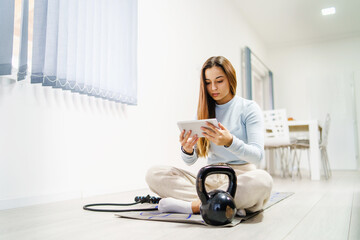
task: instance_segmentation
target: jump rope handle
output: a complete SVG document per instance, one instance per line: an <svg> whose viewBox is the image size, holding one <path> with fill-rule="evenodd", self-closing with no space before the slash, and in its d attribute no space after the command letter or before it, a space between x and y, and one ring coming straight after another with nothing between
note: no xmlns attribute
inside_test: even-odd
<svg viewBox="0 0 360 240"><path fill-rule="evenodd" d="M158 204L161 199L162 198L151 196L149 194L146 196L136 196L134 199L135 202L138 203L145 203Z"/></svg>
<svg viewBox="0 0 360 240"><path fill-rule="evenodd" d="M109 206L130 206L138 204L148 203L153 204L158 204L161 199L161 198L148 195L146 196L136 196L133 203L102 203L88 204L83 206L84 211L85 210L101 212L121 212L142 211L152 211L157 210L157 206L152 208L141 208L137 209L133 208L127 209L100 209L94 208L92 207L97 207L102 206L100 207Z"/></svg>

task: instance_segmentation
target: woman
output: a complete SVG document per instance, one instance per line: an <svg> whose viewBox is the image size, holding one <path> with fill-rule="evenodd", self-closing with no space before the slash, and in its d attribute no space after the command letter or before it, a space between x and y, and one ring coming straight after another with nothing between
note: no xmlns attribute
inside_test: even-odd
<svg viewBox="0 0 360 240"><path fill-rule="evenodd" d="M238 215L242 216L246 215L246 211L252 212L261 210L270 197L272 185L272 178L267 172L257 169L255 165L260 162L264 154L263 145L263 123L261 110L255 102L236 96L236 76L234 68L228 60L221 56L209 58L204 64L201 71L200 90L197 117L203 119L216 118L219 123L217 127L207 122L208 128L202 128L205 138L200 138L195 135L190 139L191 131L185 133L185 129L180 135L181 150L181 157L186 164L191 165L195 163L199 157L208 157L208 164L227 164L235 170L237 177L237 188L235 198L235 203L238 210ZM151 190L159 195L162 199L159 204L159 211L164 212L199 213L201 204L196 193L196 175L174 167L158 166L150 169L147 174L146 180ZM218 189L226 190L228 186L228 177L223 174L213 174L206 178L206 187L207 191Z"/></svg>

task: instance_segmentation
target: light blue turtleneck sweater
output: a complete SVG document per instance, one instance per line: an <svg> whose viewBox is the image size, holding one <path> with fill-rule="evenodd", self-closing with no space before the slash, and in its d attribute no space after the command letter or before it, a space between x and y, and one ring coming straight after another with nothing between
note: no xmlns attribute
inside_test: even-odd
<svg viewBox="0 0 360 240"><path fill-rule="evenodd" d="M238 96L234 96L234 98L225 104L219 105L216 104L215 111L217 120L224 125L225 128L228 129L233 136L232 144L228 147L218 146L211 142L208 157L208 164L224 163L235 164L255 163L254 164L259 163L263 156L264 152L264 142L263 121L262 112L258 105L253 101L244 99ZM186 164L191 165L197 161L198 157L195 150L193 155L188 155L182 152L181 153L182 158Z"/></svg>

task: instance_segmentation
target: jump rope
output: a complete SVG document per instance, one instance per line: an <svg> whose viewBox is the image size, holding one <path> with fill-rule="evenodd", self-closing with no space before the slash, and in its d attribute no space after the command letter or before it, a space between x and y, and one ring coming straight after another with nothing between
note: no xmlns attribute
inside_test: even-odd
<svg viewBox="0 0 360 240"><path fill-rule="evenodd" d="M201 201L200 212L204 221L210 225L225 225L232 222L236 214L236 208L234 199L237 185L237 180L235 172L231 167L220 165L217 166L213 165L202 167L199 172L196 181L196 187L198 195ZM158 210L157 206L153 208L139 208L117 209L105 209L93 208L91 207L104 206L129 206L146 203L157 204L162 199L148 195L146 196L136 196L134 199L135 203L102 203L90 204L83 206L84 210L103 212L121 212L144 211L151 211ZM229 178L229 185L227 191L218 190L214 190L209 193L206 191L205 184L205 180L208 175L214 174L214 173L227 175Z"/></svg>
<svg viewBox="0 0 360 240"><path fill-rule="evenodd" d="M136 196L134 199L134 203L102 203L88 204L83 206L84 210L100 212L121 212L142 211L151 211L158 210L157 206L153 208L144 208L116 209L108 209L94 208L92 207L109 206L131 206L139 204L147 203L154 204L158 204L161 199L161 198L156 197L148 195L146 196Z"/></svg>

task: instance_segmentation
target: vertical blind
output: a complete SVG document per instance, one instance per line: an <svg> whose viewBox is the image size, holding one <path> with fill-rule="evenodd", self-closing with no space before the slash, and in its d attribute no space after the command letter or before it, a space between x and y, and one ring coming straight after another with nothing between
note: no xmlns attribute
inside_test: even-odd
<svg viewBox="0 0 360 240"><path fill-rule="evenodd" d="M106 99L131 105L137 105L137 0L35 0L34 11L31 83L39 83L43 85ZM0 74L9 74L8 66L11 70L11 53L7 53L12 49L9 44L5 47L2 43L7 41L3 40L3 34L0 34ZM13 0L0 0L1 7L0 22L6 21L7 25L1 24L1 32L12 36L13 27L8 20L14 16L3 17L3 5L8 9L13 8ZM27 43L26 46L20 47L18 79L24 78L27 66ZM27 37L28 0L23 0L23 21L22 34ZM9 16L12 11L4 11Z"/></svg>
<svg viewBox="0 0 360 240"><path fill-rule="evenodd" d="M13 38L14 30L14 0L1 0L0 3L0 75L11 75L12 63Z"/></svg>
<svg viewBox="0 0 360 240"><path fill-rule="evenodd" d="M28 25L29 5L29 1L27 0L22 0L21 22L20 41L19 62L19 64L17 76L19 81L25 79L28 67L27 60L28 62Z"/></svg>

